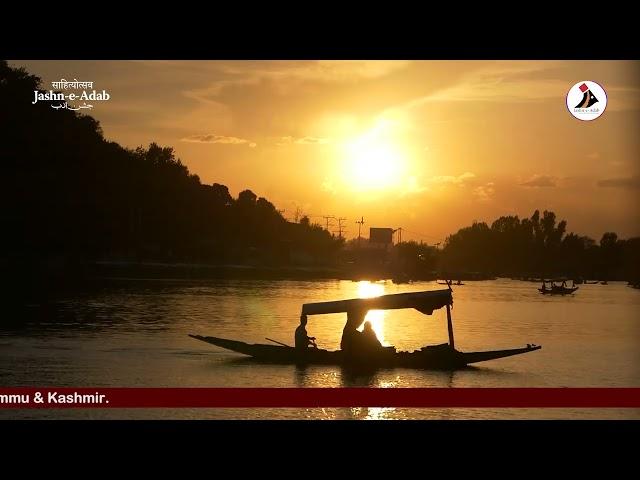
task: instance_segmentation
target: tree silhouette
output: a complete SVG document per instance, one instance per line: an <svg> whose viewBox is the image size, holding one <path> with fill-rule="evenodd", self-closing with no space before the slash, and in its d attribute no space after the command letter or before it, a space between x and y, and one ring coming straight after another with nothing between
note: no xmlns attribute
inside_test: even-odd
<svg viewBox="0 0 640 480"><path fill-rule="evenodd" d="M1 217L7 234L2 236L2 255L23 269L25 262L41 265L51 264L51 259L59 259L66 265L102 260L137 262L148 261L281 264L291 263L290 251L297 249L319 254L317 262L332 262L342 243L309 225L289 224L270 201L246 189L234 200L227 186L217 183L205 185L176 157L173 148L152 143L147 147L129 149L106 140L98 122L90 116L67 110L55 110L46 102L31 103L35 91L40 88L40 79L21 69L10 68L6 61L0 61L0 157L3 161Z"/></svg>
<svg viewBox="0 0 640 480"><path fill-rule="evenodd" d="M0 238L0 258L7 269L4 277L19 286L38 278L50 278L52 269L59 275L81 278L84 267L97 261L144 262L182 262L223 264L290 265L298 263L335 266L345 242L310 221L297 207L295 222L288 222L269 200L245 189L234 199L227 186L217 183L205 185L175 155L173 148L151 143L148 147L126 148L105 139L99 123L92 117L65 109L55 110L46 102L31 103L35 90L40 90L41 80L23 69L9 67L6 61L0 61L0 157L3 163L0 208L3 234ZM398 247L398 262L404 270L420 276L433 269L462 272L476 271L499 275L528 275L545 276L564 274L594 278L640 279L640 238L620 239L612 232L605 233L599 243L572 232L567 234L567 221L558 221L554 212L537 210L528 218L502 216L489 225L478 221L447 237L442 252L407 241Z"/></svg>
<svg viewBox="0 0 640 480"><path fill-rule="evenodd" d="M447 238L440 260L440 268L446 271L477 271L500 275L553 276L570 275L576 278L620 278L631 280L639 275L640 239L619 240L614 232L605 233L598 246L593 239L573 233L566 234L567 223L564 219L557 223L555 212L545 211L541 215L537 209L529 219L520 220L517 216L503 216L494 221L489 229L485 223L475 223L471 226L463 228Z"/></svg>

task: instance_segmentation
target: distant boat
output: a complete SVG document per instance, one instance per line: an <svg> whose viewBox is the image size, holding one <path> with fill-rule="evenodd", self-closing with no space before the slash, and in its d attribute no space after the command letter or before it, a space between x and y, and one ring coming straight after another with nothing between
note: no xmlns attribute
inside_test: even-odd
<svg viewBox="0 0 640 480"><path fill-rule="evenodd" d="M601 284L602 285L608 285L608 281L604 280L606 281L602 281L600 282Z"/></svg>
<svg viewBox="0 0 640 480"><path fill-rule="evenodd" d="M362 356L352 357L341 350L331 351L315 348L306 348L302 349L284 345L251 344L239 341L210 336L188 335L193 338L216 346L252 357L256 362L308 365L312 364L335 365L364 368L393 368L438 369L451 370L464 367L469 364L507 357L539 350L541 346L528 343L526 347L503 350L468 352L461 352L455 349L450 306L454 303L452 289L417 292L385 295L378 297L324 302L304 304L301 312L303 316L360 311L414 308L426 315L432 315L435 310L446 307L449 343L427 346L412 352L397 352L394 347L386 347Z"/></svg>
<svg viewBox="0 0 640 480"><path fill-rule="evenodd" d="M458 280L455 284L454 282L453 284L451 280L443 282L436 282L441 285L453 286L451 285L461 286L465 284L460 281L462 280Z"/></svg>
<svg viewBox="0 0 640 480"><path fill-rule="evenodd" d="M567 287L566 281L562 281L562 285L556 285L556 282L552 280L548 281L543 281L542 287L538 289L540 293L548 295L563 295L572 294L580 288L576 287L574 283L572 287ZM546 287L548 283L550 286Z"/></svg>
<svg viewBox="0 0 640 480"><path fill-rule="evenodd" d="M597 281L586 281L585 279L584 284L597 284L600 282L596 280Z"/></svg>

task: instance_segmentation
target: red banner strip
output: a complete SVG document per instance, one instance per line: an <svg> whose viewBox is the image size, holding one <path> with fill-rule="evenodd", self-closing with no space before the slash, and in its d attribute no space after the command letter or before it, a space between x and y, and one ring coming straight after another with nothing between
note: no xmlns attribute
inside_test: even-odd
<svg viewBox="0 0 640 480"><path fill-rule="evenodd" d="M42 388L20 387L16 388L0 388L0 408L243 408L263 408L374 407L446 408L450 407L473 408L640 408L640 388L65 388Z"/></svg>

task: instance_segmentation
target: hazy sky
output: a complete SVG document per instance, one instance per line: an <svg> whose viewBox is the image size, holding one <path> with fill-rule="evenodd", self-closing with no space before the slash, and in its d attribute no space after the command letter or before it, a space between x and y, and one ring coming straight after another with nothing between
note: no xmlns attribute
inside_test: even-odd
<svg viewBox="0 0 640 480"><path fill-rule="evenodd" d="M606 231L615 231L623 237L640 234L640 62L589 61L13 61L43 78L45 90L61 78L93 81L95 90L105 89L112 97L108 102L95 102L91 114L100 121L106 138L130 147L155 143L174 147L178 157L205 183L225 183L234 195L246 187L272 201L290 219L297 207L324 225L323 214L346 218L347 236L358 235L355 221L364 215L366 233L369 227L404 227L403 239L421 239L432 244L475 220L490 221L505 213L529 217L535 209L551 209L568 221L568 230L598 238ZM605 88L609 104L599 119L585 123L571 116L564 101L569 87L582 80L593 80Z"/></svg>

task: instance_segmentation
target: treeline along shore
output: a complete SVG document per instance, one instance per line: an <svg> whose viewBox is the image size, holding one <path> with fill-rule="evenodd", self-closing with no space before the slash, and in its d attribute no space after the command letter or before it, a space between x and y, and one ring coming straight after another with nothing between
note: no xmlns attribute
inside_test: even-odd
<svg viewBox="0 0 640 480"><path fill-rule="evenodd" d="M557 221L554 212L535 212L529 217L503 216L490 225L478 222L449 236L441 249L411 241L377 250L365 241L359 244L347 242L303 217L296 222L287 221L270 201L247 189L234 196L220 183L205 184L176 157L172 148L152 144L145 148L129 149L105 139L98 122L91 116L64 109L52 109L48 102L31 103L35 92L42 89L41 80L23 69L14 68L0 60L0 156L3 166L1 216L3 231L0 258L5 285L10 291L78 284L94 278L389 278L424 279L445 278L489 278L495 276L542 276L560 275L599 279L638 281L640 260L640 238L620 239L611 231L598 240L567 232L567 221Z"/></svg>

